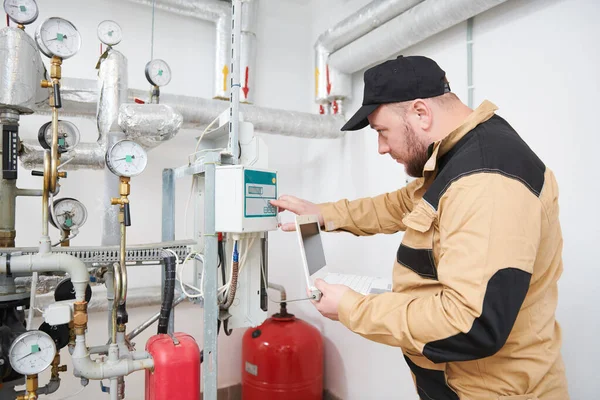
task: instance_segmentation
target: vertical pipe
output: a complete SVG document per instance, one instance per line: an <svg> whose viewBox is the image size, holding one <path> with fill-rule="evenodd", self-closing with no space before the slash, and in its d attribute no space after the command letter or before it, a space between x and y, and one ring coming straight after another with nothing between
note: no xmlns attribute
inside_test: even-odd
<svg viewBox="0 0 600 400"><path fill-rule="evenodd" d="M175 186L174 169L164 169L162 176L162 241L166 242L175 240ZM174 308L170 313L167 332L172 335L174 328ZM164 302L164 294L166 278L165 268L161 268L162 283L161 284L162 301Z"/></svg>
<svg viewBox="0 0 600 400"><path fill-rule="evenodd" d="M16 180L8 180L0 178L0 247L15 247L15 220L16 198L18 191L16 187ZM10 110L0 110L0 159L2 156L3 141L2 124L13 125L18 125L20 115Z"/></svg>
<svg viewBox="0 0 600 400"><path fill-rule="evenodd" d="M239 152L238 142L239 132L239 111L240 91L241 87L240 80L240 59L241 37L241 19L242 5L241 0L234 0L232 3L232 47L231 70L231 87L230 110L229 139L229 151L232 155L234 164L238 164Z"/></svg>
<svg viewBox="0 0 600 400"><path fill-rule="evenodd" d="M217 322L219 309L217 302L217 260L218 240L215 230L215 171L218 154L214 153L206 156L205 167L205 184L204 215L205 219L204 234L204 255L205 259L203 292L204 296L204 359L202 371L202 385L204 389L204 398L208 400L217 400Z"/></svg>
<svg viewBox="0 0 600 400"><path fill-rule="evenodd" d="M468 105L471 109L473 106L473 94L474 90L473 81L473 18L469 18L467 21L467 68L468 100Z"/></svg>

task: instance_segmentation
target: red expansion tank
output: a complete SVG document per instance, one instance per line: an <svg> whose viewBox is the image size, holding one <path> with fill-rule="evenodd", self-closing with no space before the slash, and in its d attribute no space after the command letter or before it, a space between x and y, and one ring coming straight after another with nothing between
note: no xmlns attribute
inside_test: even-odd
<svg viewBox="0 0 600 400"><path fill-rule="evenodd" d="M321 400L323 395L323 342L320 332L313 326L287 313L284 306L279 314L274 315L257 328L247 330L243 336L242 353L242 400Z"/></svg>
<svg viewBox="0 0 600 400"><path fill-rule="evenodd" d="M175 340L166 334L159 334L151 337L146 344L146 351L153 356L154 364L154 371L146 370L145 389L145 400L164 400L175 399L200 400L200 350L195 340L191 336L184 333L174 333Z"/></svg>

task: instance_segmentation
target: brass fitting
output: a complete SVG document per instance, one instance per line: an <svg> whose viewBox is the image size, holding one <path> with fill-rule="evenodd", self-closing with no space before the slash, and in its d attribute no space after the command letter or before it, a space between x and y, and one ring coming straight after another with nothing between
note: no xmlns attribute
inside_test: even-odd
<svg viewBox="0 0 600 400"><path fill-rule="evenodd" d="M61 353L57 352L53 361L51 365L52 366L51 371L51 378L55 379L59 377L59 373L62 372L66 372L67 370L67 366L65 365L60 366L60 354Z"/></svg>
<svg viewBox="0 0 600 400"><path fill-rule="evenodd" d="M13 247L15 246L15 242L16 232L14 231L0 231L0 247Z"/></svg>
<svg viewBox="0 0 600 400"><path fill-rule="evenodd" d="M73 319L75 335L84 335L87 328L88 317L87 312L87 304L86 300L81 302L74 302L74 315Z"/></svg>
<svg viewBox="0 0 600 400"><path fill-rule="evenodd" d="M123 324L118 324L117 327L117 332L122 333L120 332L125 332L126 330L126 326Z"/></svg>
<svg viewBox="0 0 600 400"><path fill-rule="evenodd" d="M127 203L129 202L128 197L130 193L130 178L128 177L120 177L119 193L121 197L119 198L111 198L111 204L113 205L117 205L117 204L122 206Z"/></svg>
<svg viewBox="0 0 600 400"><path fill-rule="evenodd" d="M51 60L51 66L50 75L53 80L59 80L61 79L61 68L62 60L60 57L54 56ZM54 82L57 83L56 81Z"/></svg>
<svg viewBox="0 0 600 400"><path fill-rule="evenodd" d="M16 400L37 400L38 396L37 394L38 384L38 375L27 375L26 386L26 394L22 395L16 397Z"/></svg>

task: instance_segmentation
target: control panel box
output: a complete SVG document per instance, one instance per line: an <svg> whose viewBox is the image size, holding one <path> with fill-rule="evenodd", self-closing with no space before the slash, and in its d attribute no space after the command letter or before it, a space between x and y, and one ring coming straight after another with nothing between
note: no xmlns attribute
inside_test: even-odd
<svg viewBox="0 0 600 400"><path fill-rule="evenodd" d="M264 232L278 229L277 208L270 204L270 200L277 199L278 195L277 184L277 171L249 168L242 165L234 165L232 166L220 166L216 168L215 197L215 226L217 232L245 233L254 232Z"/></svg>

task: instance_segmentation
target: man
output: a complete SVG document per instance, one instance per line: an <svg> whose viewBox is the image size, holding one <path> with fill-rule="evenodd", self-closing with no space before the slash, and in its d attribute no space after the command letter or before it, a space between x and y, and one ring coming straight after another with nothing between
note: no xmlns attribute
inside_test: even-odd
<svg viewBox="0 0 600 400"><path fill-rule="evenodd" d="M553 174L504 119L495 114L496 106L485 100L475 111L466 106L451 91L443 70L430 58L401 56L365 71L363 105L341 130L357 130L370 125L379 135L379 152L390 156L405 166L407 174L419 178L400 190L375 197L317 205L291 196L282 196L274 205L297 214L318 214L324 230L364 235L405 231L402 242L397 250L393 274L393 293L363 296L342 285L330 285L321 280L315 283L323 297L314 305L326 317L339 321L352 331L370 340L402 348L421 399L567 400L569 396L561 353L561 330L555 319L557 300L557 282L562 271L562 238L558 215L558 188ZM293 230L293 224L285 224L282 230Z"/></svg>

